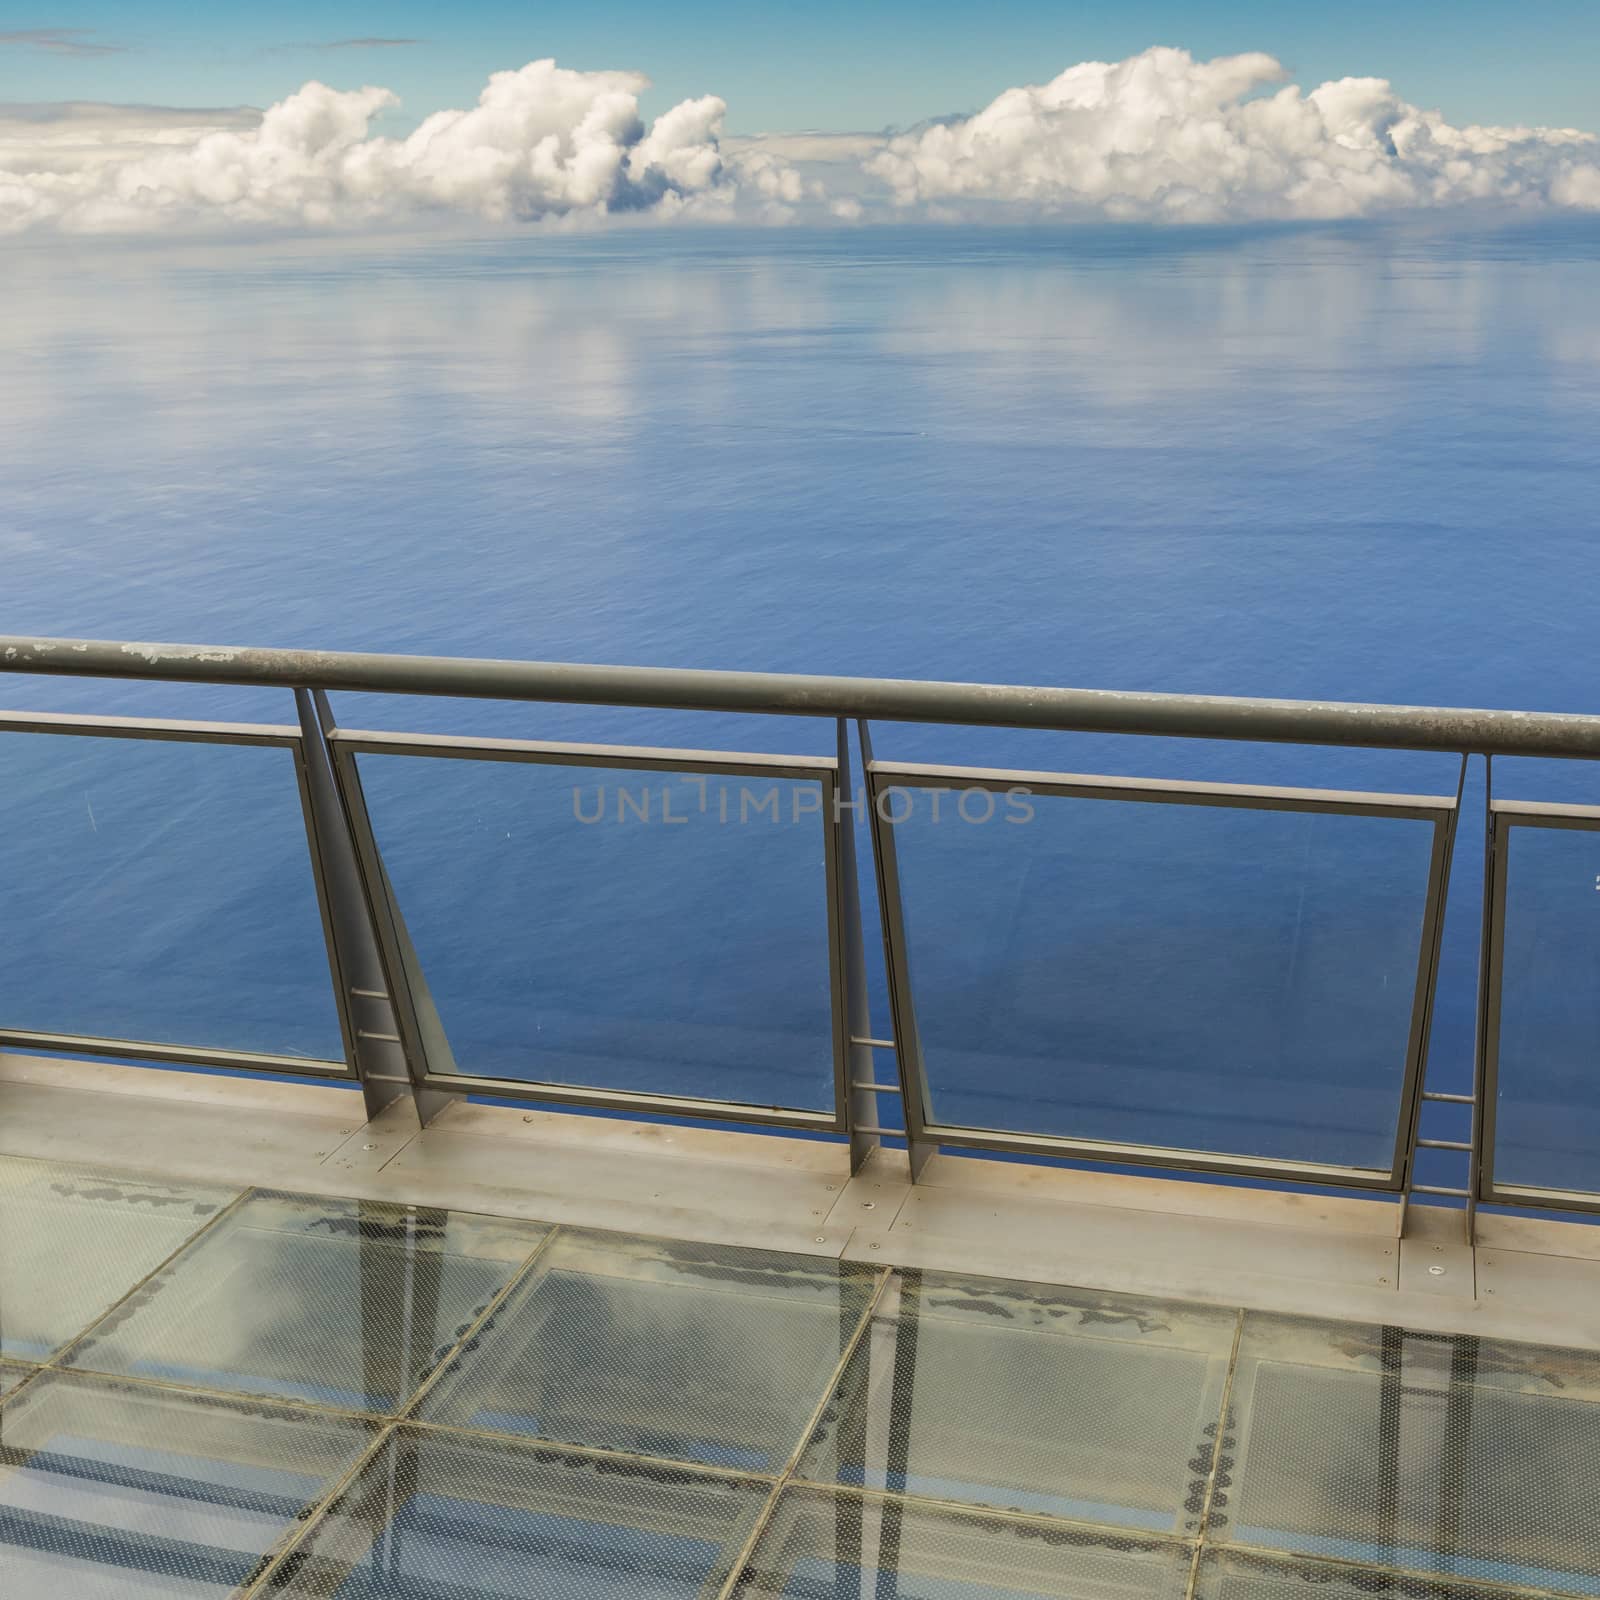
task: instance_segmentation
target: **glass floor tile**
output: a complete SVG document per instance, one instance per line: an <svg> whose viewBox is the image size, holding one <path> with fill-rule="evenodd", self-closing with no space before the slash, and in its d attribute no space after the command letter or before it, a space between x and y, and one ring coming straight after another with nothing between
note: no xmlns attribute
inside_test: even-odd
<svg viewBox="0 0 1600 1600"><path fill-rule="evenodd" d="M549 1233L539 1224L390 1204L254 1194L175 1260L71 1354L73 1367L386 1414L402 1405Z"/></svg>
<svg viewBox="0 0 1600 1600"><path fill-rule="evenodd" d="M373 1441L371 1424L107 1380L46 1372L0 1407L0 1594L8 1600L205 1600L231 1595Z"/></svg>
<svg viewBox="0 0 1600 1600"><path fill-rule="evenodd" d="M507 1432L756 1472L780 1472L798 1447L870 1302L878 1273L838 1261L744 1249L563 1231L497 1313L491 1330L437 1382L419 1411L430 1422Z"/></svg>
<svg viewBox="0 0 1600 1600"><path fill-rule="evenodd" d="M1149 1532L1189 1534L1199 1528L1237 1320L1236 1312L1088 1292L908 1271L895 1277L899 1292L886 1295L797 1471L802 1478L1003 1508Z"/></svg>
<svg viewBox="0 0 1600 1600"><path fill-rule="evenodd" d="M850 1600L874 1596L908 1600L1023 1600L1029 1596L1053 1600L1184 1600L1193 1548L1180 1542L1136 1539L903 1501L890 1497L786 1488L732 1594L739 1598L790 1597L794 1600Z"/></svg>
<svg viewBox="0 0 1600 1600"><path fill-rule="evenodd" d="M261 1600L266 1593L348 1600L723 1600L732 1595L800 1600L1190 1600L1243 1600L1600 1600L1600 1354L1227 1310L954 1275L859 1267L821 1258L586 1232L425 1208L185 1187L8 1158L0 1162L0 1600Z"/></svg>
<svg viewBox="0 0 1600 1600"><path fill-rule="evenodd" d="M0 1355L44 1360L134 1287L237 1196L240 1190L130 1178L46 1162L0 1156Z"/></svg>
<svg viewBox="0 0 1600 1600"><path fill-rule="evenodd" d="M1600 1595L1600 1355L1382 1327L1246 1315L1233 1390L1238 1453L1231 1491L1218 1496L1214 1539L1390 1568L1569 1594Z"/></svg>
<svg viewBox="0 0 1600 1600"><path fill-rule="evenodd" d="M728 1580L770 1495L771 1485L660 1465L570 1454L530 1443L400 1428L268 1581L265 1593L303 1600L694 1600L717 1595Z"/></svg>

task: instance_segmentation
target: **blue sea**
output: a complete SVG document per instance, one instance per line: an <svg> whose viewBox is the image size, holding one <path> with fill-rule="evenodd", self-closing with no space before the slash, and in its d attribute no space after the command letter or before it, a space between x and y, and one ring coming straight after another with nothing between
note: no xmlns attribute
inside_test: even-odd
<svg viewBox="0 0 1600 1600"><path fill-rule="evenodd" d="M11 632L1600 712L1600 224L1577 221L1496 228L654 230L176 243L9 241L0 337L0 626ZM1409 1023L1430 823L1039 798L1029 823L915 815L898 834L915 992L935 1109L942 1121L1387 1167ZM819 826L804 782L729 779L729 790L627 775L376 755L361 768L375 828L458 1065L468 1072L814 1107L831 1096ZM0 771L0 1026L332 1056L339 1048L292 774L284 752L6 734ZM1600 835L1533 839L1514 889L1499 1133L1504 1181L1600 1188ZM874 730L880 758L1453 796L1462 773L1452 757L901 726ZM336 696L345 726L832 755L827 722ZM1471 1080L1484 772L1468 769L1430 1066L1434 1088ZM286 694L12 677L0 690L10 708L293 721ZM1580 765L1497 762L1497 794L1600 804L1600 774ZM888 1029L872 940L877 1031Z"/></svg>

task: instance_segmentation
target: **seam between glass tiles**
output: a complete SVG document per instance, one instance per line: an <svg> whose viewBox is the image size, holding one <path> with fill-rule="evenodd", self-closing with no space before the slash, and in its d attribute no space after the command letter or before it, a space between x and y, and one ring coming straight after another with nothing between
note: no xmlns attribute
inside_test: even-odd
<svg viewBox="0 0 1600 1600"><path fill-rule="evenodd" d="M1451 1590L1463 1588L1488 1600L1495 1596L1520 1596L1535 1600L1582 1600L1582 1591L1522 1586L1452 1573L1402 1567L1334 1555L1310 1554L1237 1542L1208 1546L1210 1553L1220 1558L1230 1555L1241 1555L1264 1564L1280 1566L1288 1573L1297 1574L1309 1567L1329 1567L1361 1575L1381 1574L1422 1589Z"/></svg>
<svg viewBox="0 0 1600 1600"><path fill-rule="evenodd" d="M664 1468L707 1477L722 1482L735 1481L775 1485L781 1481L781 1474L717 1466L711 1464L557 1440L535 1435L428 1421L414 1417L394 1418L396 1425L423 1436L445 1436L528 1450L545 1450L580 1458L648 1468Z"/></svg>
<svg viewBox="0 0 1600 1600"><path fill-rule="evenodd" d="M7 1403L36 1377L48 1373L71 1382L115 1386L121 1385L158 1393L232 1403L237 1406L255 1406L292 1412L302 1412L310 1416L378 1423L394 1420L394 1414L323 1405L297 1397L271 1395L239 1390L210 1388L200 1385L88 1368L41 1368L6 1399Z"/></svg>
<svg viewBox="0 0 1600 1600"><path fill-rule="evenodd" d="M242 1206L257 1190L253 1187L246 1187L190 1235L103 1311L54 1351L47 1361L40 1363L40 1370L55 1370L104 1323L122 1309L133 1297L141 1292L186 1251Z"/></svg>
<svg viewBox="0 0 1600 1600"><path fill-rule="evenodd" d="M266 1585L285 1562L299 1549L324 1519L327 1512L395 1435L410 1409L420 1402L468 1342L483 1330L561 1231L560 1226L552 1226L477 1316L473 1319L407 1403L378 1428L376 1437L332 1486L306 1508L298 1527L287 1530L274 1547L263 1555L258 1571L235 1590L235 1600L251 1600L266 1593Z"/></svg>
<svg viewBox="0 0 1600 1600"><path fill-rule="evenodd" d="M417 1388L408 1401L397 1408L392 1414L396 1421L405 1421L411 1418L420 1404L431 1392L468 1343L484 1330L499 1312L515 1290L523 1284L541 1258L564 1231L560 1225L545 1225L548 1231L509 1276L506 1283L491 1298L482 1311L467 1327Z"/></svg>
<svg viewBox="0 0 1600 1600"><path fill-rule="evenodd" d="M822 1495L855 1498L883 1504L893 1503L968 1520L1005 1522L1045 1529L1063 1529L1073 1533L1138 1544L1157 1544L1190 1551L1197 1542L1193 1536L1165 1530L1151 1530L1071 1519L1040 1512L1029 1512L925 1495L818 1481L796 1476L788 1486L815 1491Z"/></svg>
<svg viewBox="0 0 1600 1600"><path fill-rule="evenodd" d="M737 1555L726 1580L719 1590L715 1600L730 1600L771 1520L784 1491L793 1480L800 1461L852 1359L870 1329L894 1271L886 1266L882 1271L850 1337L771 1492Z"/></svg>
<svg viewBox="0 0 1600 1600"><path fill-rule="evenodd" d="M254 1576L246 1578L233 1592L232 1600L247 1600L265 1592L264 1587L283 1564L303 1544L310 1533L320 1524L328 1510L377 1456L397 1430L398 1424L391 1421L377 1426L374 1438L322 1496L316 1500L297 1518L299 1525L286 1530L260 1558Z"/></svg>
<svg viewBox="0 0 1600 1600"><path fill-rule="evenodd" d="M1203 1556L1208 1546L1208 1538L1233 1403L1233 1392L1242 1340L1246 1311L1241 1307L1236 1311L1234 1332L1216 1422L1216 1432L1201 1509L1199 1525L1183 1600L1194 1600Z"/></svg>
<svg viewBox="0 0 1600 1600"><path fill-rule="evenodd" d="M37 1377L47 1369L37 1364L27 1364L30 1368L7 1393L0 1397L0 1410L11 1403L20 1394L30 1387Z"/></svg>

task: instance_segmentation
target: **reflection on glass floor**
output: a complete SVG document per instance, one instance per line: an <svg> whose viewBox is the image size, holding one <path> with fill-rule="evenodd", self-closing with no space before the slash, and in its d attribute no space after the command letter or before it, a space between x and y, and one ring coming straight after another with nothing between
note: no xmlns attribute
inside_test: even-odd
<svg viewBox="0 0 1600 1600"><path fill-rule="evenodd" d="M229 1211L71 1352L68 1366L385 1414L404 1404L456 1339L539 1248L549 1230L539 1225L411 1207L257 1193Z"/></svg>
<svg viewBox="0 0 1600 1600"><path fill-rule="evenodd" d="M895 1496L829 1494L798 1486L786 1489L733 1594L741 1597L784 1596L799 1600L846 1597L856 1600L976 1600L980 1597L1048 1597L1052 1600L1183 1600L1192 1568L1193 1550L1181 1542L1145 1540L1022 1518L1009 1519Z"/></svg>
<svg viewBox="0 0 1600 1600"><path fill-rule="evenodd" d="M280 1536L371 1443L375 1425L357 1419L246 1405L206 1396L46 1371L11 1395L0 1412L0 1531L0 1592L7 1596L226 1595L247 1580Z"/></svg>
<svg viewBox="0 0 1600 1600"><path fill-rule="evenodd" d="M51 1163L0 1159L0 1335L0 1356L41 1361L74 1336L236 1198L237 1192L205 1186L180 1186L91 1172Z"/></svg>
<svg viewBox="0 0 1600 1600"><path fill-rule="evenodd" d="M635 1238L396 1205L184 1188L0 1157L0 1596L7 1600L201 1600L230 1596L379 1600L704 1600L765 1596L816 1600L1345 1600L1508 1600L1511 1595L1600 1596L1600 1355L946 1275L856 1267L820 1258Z"/></svg>
<svg viewBox="0 0 1600 1600"><path fill-rule="evenodd" d="M1208 1473L1237 1318L1236 1312L1036 1286L905 1273L891 1287L851 1361L800 1467L805 1478L1155 1532L1198 1533L1202 1508L1195 1487Z"/></svg>
<svg viewBox="0 0 1600 1600"><path fill-rule="evenodd" d="M720 1593L772 1490L766 1482L687 1472L669 1465L553 1452L532 1444L400 1427L319 1522L294 1562L284 1564L265 1589L271 1595L368 1600L394 1596L536 1597L552 1600L627 1600L644 1595L687 1599Z"/></svg>
<svg viewBox="0 0 1600 1600"><path fill-rule="evenodd" d="M879 1274L850 1264L732 1248L565 1231L542 1256L496 1317L493 1336L444 1375L419 1410L425 1421L536 1436L559 1441L760 1473L779 1473L805 1440L808 1426L866 1309Z"/></svg>

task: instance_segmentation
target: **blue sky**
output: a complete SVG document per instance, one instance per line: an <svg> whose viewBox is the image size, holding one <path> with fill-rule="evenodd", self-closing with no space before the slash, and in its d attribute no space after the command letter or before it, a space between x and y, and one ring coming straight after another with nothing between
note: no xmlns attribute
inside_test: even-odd
<svg viewBox="0 0 1600 1600"><path fill-rule="evenodd" d="M686 96L714 92L729 101L729 130L874 129L979 107L1010 84L1041 81L1079 59L1121 59L1157 42L1183 45L1202 57L1257 49L1278 56L1304 86L1347 75L1388 77L1408 101L1442 109L1451 120L1600 126L1600 4L1595 0L1531 0L1517 7L1487 0L1344 0L1337 5L1274 0L1221 0L1205 7L1171 0L987 0L983 5L936 0L814 0L786 6L719 0L667 7L656 0L601 0L583 5L467 0L447 8L411 0L213 7L166 0L135 6L76 0L35 0L26 9L0 8L0 38L0 55L0 101L92 100L180 105L267 104L313 76L343 87L376 82L398 91L406 108L391 120L401 125L443 105L471 105L489 71L552 54L566 66L640 68L656 83L643 108L652 113ZM335 43L363 39L416 40L387 46Z"/></svg>

